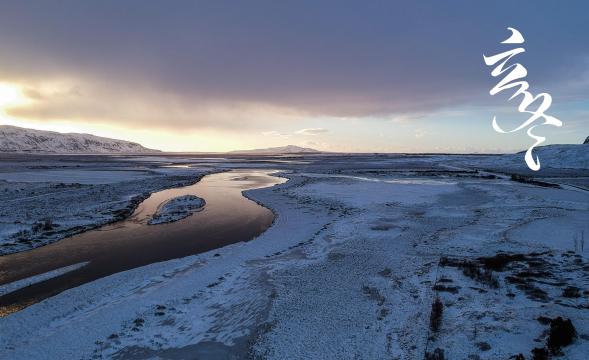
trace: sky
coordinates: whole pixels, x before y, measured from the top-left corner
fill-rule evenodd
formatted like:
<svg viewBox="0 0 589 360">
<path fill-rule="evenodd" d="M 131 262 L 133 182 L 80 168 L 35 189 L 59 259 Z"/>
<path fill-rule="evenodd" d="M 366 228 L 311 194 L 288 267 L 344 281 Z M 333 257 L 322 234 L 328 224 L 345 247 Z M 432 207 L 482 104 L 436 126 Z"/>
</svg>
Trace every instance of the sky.
<svg viewBox="0 0 589 360">
<path fill-rule="evenodd" d="M 259 148 L 291 144 L 329 151 L 358 152 L 508 152 L 526 149 L 533 143 L 524 133 L 498 134 L 490 125 L 494 115 L 508 128 L 527 119 L 517 111 L 518 99 L 508 101 L 509 93 L 491 96 L 488 91 L 498 82 L 482 59 L 517 46 L 501 44 L 510 34 L 506 27 L 516 27 L 525 38 L 525 52 L 513 59 L 526 67 L 530 93 L 548 92 L 554 100 L 548 112 L 563 121 L 563 127 L 538 127 L 537 132 L 546 137 L 546 143 L 579 143 L 589 135 L 589 2 L 585 1 L 307 1 L 104 1 L 0 1 L 0 123 L 63 132 L 82 132 L 139 142 L 145 146 L 170 151 L 220 151 Z"/>
</svg>

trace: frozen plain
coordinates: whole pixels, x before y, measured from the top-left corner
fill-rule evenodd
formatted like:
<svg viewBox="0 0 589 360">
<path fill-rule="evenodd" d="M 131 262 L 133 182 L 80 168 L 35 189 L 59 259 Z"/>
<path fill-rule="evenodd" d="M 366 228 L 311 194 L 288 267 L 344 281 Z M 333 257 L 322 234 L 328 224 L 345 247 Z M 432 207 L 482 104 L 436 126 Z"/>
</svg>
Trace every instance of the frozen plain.
<svg viewBox="0 0 589 360">
<path fill-rule="evenodd" d="M 12 176 L 4 185 L 11 199 L 18 199 L 17 188 L 29 197 L 41 195 L 64 180 L 31 183 L 28 178 L 14 178 L 34 166 L 35 173 L 62 171 L 111 171 L 119 177 L 95 185 L 92 174 L 77 188 L 59 195 L 87 197 L 87 192 L 105 188 L 86 205 L 81 202 L 79 211 L 87 213 L 87 226 L 115 220 L 112 209 L 97 217 L 90 207 L 113 203 L 125 209 L 134 196 L 195 180 L 207 172 L 247 167 L 277 169 L 290 181 L 275 187 L 248 191 L 246 195 L 272 209 L 278 215 L 273 226 L 254 240 L 205 253 L 125 271 L 67 291 L 0 319 L 0 359 L 84 358 L 241 359 L 420 359 L 440 348 L 448 359 L 504 359 L 520 354 L 531 359 L 532 349 L 545 347 L 548 326 L 545 319 L 570 318 L 578 333 L 573 343 L 561 349 L 563 358 L 584 359 L 589 350 L 589 252 L 580 239 L 589 235 L 588 169 L 573 166 L 549 167 L 545 173 L 551 182 L 565 184 L 560 189 L 509 180 L 509 175 L 519 168 L 509 157 L 443 156 L 306 156 L 289 163 L 288 159 L 236 157 L 204 160 L 198 157 L 98 158 L 80 163 L 80 159 L 38 158 L 23 166 L 22 161 L 4 162 L 2 172 Z M 16 201 L 0 220 L 8 223 L 45 203 L 66 227 L 80 215 L 66 213 L 67 202 Z M 433 330 L 430 324 L 432 304 L 437 296 L 444 305 L 439 328 Z M 41 219 L 31 215 L 28 226 Z M 23 249 L 5 246 L 10 251 Z"/>
</svg>

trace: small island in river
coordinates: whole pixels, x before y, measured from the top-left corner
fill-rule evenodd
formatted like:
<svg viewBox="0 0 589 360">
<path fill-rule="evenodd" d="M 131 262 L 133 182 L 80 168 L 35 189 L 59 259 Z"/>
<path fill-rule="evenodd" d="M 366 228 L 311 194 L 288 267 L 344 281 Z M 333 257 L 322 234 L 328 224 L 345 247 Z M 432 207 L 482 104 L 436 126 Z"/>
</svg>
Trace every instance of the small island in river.
<svg viewBox="0 0 589 360">
<path fill-rule="evenodd" d="M 169 200 L 163 204 L 148 222 L 149 225 L 154 225 L 174 222 L 185 218 L 203 209 L 205 205 L 205 200 L 194 195 L 186 195 L 178 197 Z"/>
</svg>

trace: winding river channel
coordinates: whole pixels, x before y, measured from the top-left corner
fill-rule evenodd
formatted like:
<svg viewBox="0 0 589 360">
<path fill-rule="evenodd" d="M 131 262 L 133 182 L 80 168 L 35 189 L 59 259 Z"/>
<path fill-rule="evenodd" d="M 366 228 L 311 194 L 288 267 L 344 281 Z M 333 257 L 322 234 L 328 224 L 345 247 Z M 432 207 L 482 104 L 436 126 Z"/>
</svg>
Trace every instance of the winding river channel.
<svg viewBox="0 0 589 360">
<path fill-rule="evenodd" d="M 265 231 L 273 222 L 275 216 L 270 210 L 243 196 L 242 192 L 246 190 L 268 187 L 285 182 L 286 178 L 271 176 L 272 170 L 234 170 L 229 172 L 218 173 L 205 176 L 197 184 L 155 192 L 140 204 L 131 216 L 127 219 L 67 238 L 52 244 L 28 251 L 0 257 L 0 286 L 76 264 L 86 264 L 73 270 L 0 296 L 0 316 L 13 312 L 66 290 L 112 274 L 152 263 L 183 257 L 208 251 L 238 242 L 251 240 Z M 207 203 L 202 211 L 176 222 L 149 226 L 148 221 L 160 205 L 168 200 L 183 195 L 195 195 L 204 199 Z"/>
</svg>

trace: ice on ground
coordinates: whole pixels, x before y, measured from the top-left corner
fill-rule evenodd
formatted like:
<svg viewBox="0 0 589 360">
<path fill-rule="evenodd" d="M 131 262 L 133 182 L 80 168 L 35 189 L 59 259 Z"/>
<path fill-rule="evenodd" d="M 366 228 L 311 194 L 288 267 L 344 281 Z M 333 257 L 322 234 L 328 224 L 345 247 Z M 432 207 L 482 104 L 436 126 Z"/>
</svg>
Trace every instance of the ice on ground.
<svg viewBox="0 0 589 360">
<path fill-rule="evenodd" d="M 90 357 L 97 352 L 106 357 L 131 349 L 126 346 L 132 344 L 138 349 L 157 353 L 168 348 L 179 348 L 192 345 L 201 341 L 234 345 L 243 337 L 250 336 L 252 330 L 264 319 L 268 306 L 270 288 L 267 282 L 268 261 L 265 257 L 285 251 L 291 245 L 297 247 L 300 240 L 309 238 L 324 225 L 326 211 L 318 208 L 311 212 L 299 210 L 288 211 L 296 205 L 296 200 L 283 199 L 282 192 L 261 192 L 255 190 L 248 193 L 260 201 L 273 204 L 273 208 L 281 214 L 270 229 L 254 241 L 233 245 L 208 253 L 151 265 L 116 274 L 70 290 L 0 320 L 0 347 L 2 353 L 12 358 L 35 358 L 69 356 Z M 26 347 L 16 343 L 16 333 L 22 330 L 29 333 Z M 292 228 L 292 223 L 306 223 L 305 227 Z M 53 345 L 49 347 L 49 333 Z M 42 324 L 51 324 L 49 329 Z M 60 339 L 69 339 L 62 343 Z"/>
<path fill-rule="evenodd" d="M 148 224 L 153 225 L 174 222 L 185 218 L 202 209 L 205 205 L 204 199 L 194 195 L 186 195 L 171 199 L 162 204 L 157 211 L 149 221 Z"/>
<path fill-rule="evenodd" d="M 57 269 L 41 274 L 6 284 L 0 286 L 0 296 L 2 296 L 9 293 L 31 285 L 40 282 L 59 276 L 64 274 L 78 269 L 88 264 L 90 262 L 84 262 L 75 264 Z"/>
<path fill-rule="evenodd" d="M 438 181 L 430 180 L 428 183 L 418 179 L 409 179 L 381 180 L 372 178 L 360 177 L 351 177 L 330 175 L 323 177 L 323 181 L 312 184 L 299 190 L 300 195 L 308 194 L 307 195 L 320 198 L 324 197 L 331 198 L 336 198 L 345 203 L 357 207 L 362 207 L 377 204 L 391 204 L 400 203 L 405 204 L 434 202 L 436 197 L 441 194 L 448 193 L 456 190 L 456 182 L 444 181 Z M 349 181 L 342 181 L 337 179 L 349 179 Z M 328 181 L 333 177 L 336 181 Z"/>
<path fill-rule="evenodd" d="M 46 182 L 51 182 L 69 184 L 111 184 L 126 181 L 141 179 L 154 174 L 143 170 L 61 170 L 29 171 L 10 172 L 6 173 L 0 172 L 0 180 L 15 182 L 37 182 L 41 183 Z"/>
<path fill-rule="evenodd" d="M 150 265 L 103 278 L 68 291 L 0 319 L 0 355 L 12 359 L 71 358 L 187 358 L 342 359 L 423 359 L 426 353 L 445 352 L 446 358 L 505 359 L 521 354 L 530 359 L 533 349 L 546 347 L 550 320 L 560 316 L 571 320 L 578 334 L 571 345 L 559 349 L 565 359 L 585 359 L 589 348 L 589 259 L 580 239 L 589 209 L 589 194 L 581 189 L 547 188 L 510 181 L 508 177 L 488 177 L 469 169 L 479 167 L 479 160 L 472 157 L 428 156 L 405 158 L 351 157 L 319 160 L 308 165 L 291 165 L 288 182 L 275 187 L 250 191 L 245 194 L 277 212 L 276 224 L 256 239 L 195 256 Z M 437 329 L 431 327 L 432 305 L 437 297 L 443 308 Z M 469 163 L 468 170 L 442 168 L 441 164 Z"/>
</svg>

